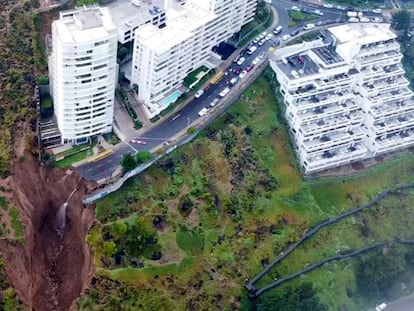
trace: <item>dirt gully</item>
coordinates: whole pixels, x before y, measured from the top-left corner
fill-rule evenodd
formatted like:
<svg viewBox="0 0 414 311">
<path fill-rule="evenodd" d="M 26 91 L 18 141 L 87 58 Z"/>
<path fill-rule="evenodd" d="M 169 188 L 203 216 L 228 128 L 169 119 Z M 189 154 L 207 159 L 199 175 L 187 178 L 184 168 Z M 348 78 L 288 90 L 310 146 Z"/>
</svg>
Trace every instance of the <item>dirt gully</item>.
<svg viewBox="0 0 414 311">
<path fill-rule="evenodd" d="M 90 192 L 94 185 L 85 183 L 74 170 L 64 170 L 57 168 L 40 167 L 37 160 L 27 153 L 23 162 L 15 163 L 11 185 L 13 192 L 14 204 L 18 207 L 25 230 L 25 240 L 23 244 L 1 241 L 0 248 L 3 257 L 6 263 L 6 272 L 12 284 L 23 303 L 27 305 L 29 309 L 43 311 L 65 311 L 70 309 L 73 302 L 87 287 L 93 274 L 92 254 L 85 242 L 85 237 L 94 220 L 93 210 L 84 206 L 81 200 L 86 193 Z"/>
</svg>

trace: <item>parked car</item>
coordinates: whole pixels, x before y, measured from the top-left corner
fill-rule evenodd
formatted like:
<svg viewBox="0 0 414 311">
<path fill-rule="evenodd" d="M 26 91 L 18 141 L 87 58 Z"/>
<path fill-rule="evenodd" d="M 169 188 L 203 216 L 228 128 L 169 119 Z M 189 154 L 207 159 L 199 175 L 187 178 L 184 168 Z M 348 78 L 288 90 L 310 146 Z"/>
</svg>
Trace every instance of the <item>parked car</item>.
<svg viewBox="0 0 414 311">
<path fill-rule="evenodd" d="M 258 37 L 260 36 L 256 37 L 253 41 L 254 44 L 256 44 L 260 41 L 260 37 Z"/>
<path fill-rule="evenodd" d="M 222 98 L 226 96 L 230 91 L 230 88 L 226 87 L 226 88 L 222 90 L 219 94 L 220 97 Z"/>
<path fill-rule="evenodd" d="M 248 49 L 247 54 L 251 55 L 252 54 L 257 50 L 257 46 L 254 45 L 252 46 Z"/>
<path fill-rule="evenodd" d="M 241 69 L 235 69 L 234 72 L 234 74 L 239 75 L 241 71 Z"/>
<path fill-rule="evenodd" d="M 335 7 L 331 4 L 324 4 L 323 7 L 328 8 L 332 8 Z"/>
<path fill-rule="evenodd" d="M 354 17 L 350 17 L 348 20 L 348 22 L 353 23 L 355 23 L 359 22 L 359 18 Z"/>
<path fill-rule="evenodd" d="M 252 65 L 254 65 L 258 64 L 261 60 L 261 58 L 260 57 L 256 57 L 252 62 Z"/>
<path fill-rule="evenodd" d="M 254 65 L 253 64 L 248 66 L 244 69 L 246 70 L 244 71 L 249 72 L 253 69 Z"/>
<path fill-rule="evenodd" d="M 209 110 L 207 107 L 205 107 L 199 111 L 198 115 L 201 117 L 205 115 L 206 115 Z"/>
<path fill-rule="evenodd" d="M 194 96 L 195 98 L 199 98 L 204 94 L 204 90 L 202 89 L 201 89 L 197 91 Z"/>
<path fill-rule="evenodd" d="M 273 35 L 274 34 L 270 33 L 266 35 L 265 40 L 267 41 L 271 39 Z"/>
<path fill-rule="evenodd" d="M 370 22 L 370 19 L 367 17 L 361 17 L 360 16 L 359 21 L 365 23 Z"/>
<path fill-rule="evenodd" d="M 382 13 L 382 9 L 378 8 L 374 9 L 373 8 L 372 12 L 377 14 L 381 14 Z"/>
<path fill-rule="evenodd" d="M 315 24 L 308 23 L 310 24 L 306 24 L 303 28 L 305 30 L 309 30 L 314 28 L 315 26 Z"/>
<path fill-rule="evenodd" d="M 297 6 L 293 6 L 292 5 L 291 10 L 294 11 L 300 12 L 302 10 Z"/>
<path fill-rule="evenodd" d="M 245 57 L 241 57 L 237 62 L 237 66 L 238 64 L 239 66 L 243 64 L 245 62 L 246 58 Z"/>
<path fill-rule="evenodd" d="M 291 37 L 291 36 L 287 34 L 288 35 L 284 35 L 282 38 L 283 41 L 286 41 L 290 39 Z"/>
<path fill-rule="evenodd" d="M 373 17 L 375 18 L 371 18 L 371 22 L 378 23 L 379 23 L 383 22 L 383 18 L 381 17 Z"/>
<path fill-rule="evenodd" d="M 266 41 L 264 37 L 263 39 L 260 40 L 258 44 L 259 46 L 263 46 Z"/>
<path fill-rule="evenodd" d="M 264 51 L 260 52 L 261 53 L 257 56 L 261 59 L 263 59 L 266 53 L 267 52 Z"/>
<path fill-rule="evenodd" d="M 148 144 L 146 142 L 134 139 L 132 139 L 131 138 L 130 143 L 134 143 L 144 145 Z"/>
<path fill-rule="evenodd" d="M 240 73 L 239 78 L 242 79 L 247 75 L 247 71 L 245 70 L 244 70 Z"/>
<path fill-rule="evenodd" d="M 259 37 L 262 39 L 266 37 L 265 36 L 267 35 L 267 32 L 265 31 L 261 33 Z"/>
<path fill-rule="evenodd" d="M 340 6 L 336 6 L 336 9 L 341 10 L 345 10 L 346 8 L 342 6 L 338 5 Z"/>
<path fill-rule="evenodd" d="M 319 16 L 323 16 L 325 14 L 323 12 L 317 9 L 313 10 L 313 13 Z"/>
<path fill-rule="evenodd" d="M 276 35 L 280 34 L 283 28 L 283 27 L 279 25 L 279 26 L 276 27 L 273 31 L 274 34 Z"/>
<path fill-rule="evenodd" d="M 316 26 L 320 26 L 324 25 L 324 22 L 322 21 L 318 21 L 316 24 Z"/>
<path fill-rule="evenodd" d="M 218 103 L 220 99 L 219 98 L 215 98 L 210 104 L 210 107 L 214 107 L 214 106 L 218 104 L 216 103 Z"/>
<path fill-rule="evenodd" d="M 239 80 L 240 79 L 236 76 L 234 77 L 229 81 L 229 85 L 232 86 L 234 86 Z"/>
<path fill-rule="evenodd" d="M 299 30 L 297 29 L 295 30 L 293 30 L 290 35 L 292 36 L 296 36 L 299 32 Z"/>
</svg>

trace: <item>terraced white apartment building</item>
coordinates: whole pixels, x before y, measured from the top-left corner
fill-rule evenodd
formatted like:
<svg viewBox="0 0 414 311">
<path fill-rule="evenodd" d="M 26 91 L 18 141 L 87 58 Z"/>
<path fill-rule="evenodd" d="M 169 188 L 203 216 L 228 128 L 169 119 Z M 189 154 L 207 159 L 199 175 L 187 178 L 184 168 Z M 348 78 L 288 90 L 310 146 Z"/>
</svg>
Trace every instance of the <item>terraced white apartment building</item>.
<svg viewBox="0 0 414 311">
<path fill-rule="evenodd" d="M 83 8 L 60 13 L 60 18 L 52 23 L 52 52 L 49 58 L 49 65 L 51 92 L 54 104 L 54 109 L 59 129 L 62 135 L 62 143 L 76 144 L 86 142 L 89 138 L 99 134 L 111 132 L 112 128 L 114 104 L 114 96 L 117 73 L 116 55 L 118 40 L 118 33 L 107 8 Z"/>
<path fill-rule="evenodd" d="M 229 38 L 245 24 L 252 20 L 256 11 L 257 0 L 189 0 L 185 1 L 165 0 L 166 14 L 166 26 L 162 28 L 149 23 L 138 28 L 135 32 L 134 48 L 132 66 L 131 85 L 138 85 L 138 98 L 145 104 L 151 117 L 163 110 L 180 95 L 179 89 L 185 77 L 192 71 L 204 64 L 212 56 L 212 47 Z"/>
<path fill-rule="evenodd" d="M 275 51 L 271 56 L 270 63 L 277 76 L 286 107 L 285 115 L 289 125 L 300 163 L 306 173 L 313 173 L 409 146 L 414 144 L 414 108 L 413 93 L 408 87 L 408 83 L 401 65 L 402 55 L 395 35 L 388 24 L 372 24 L 362 23 L 337 26 L 328 29 L 328 35 L 325 39 L 286 47 Z"/>
</svg>

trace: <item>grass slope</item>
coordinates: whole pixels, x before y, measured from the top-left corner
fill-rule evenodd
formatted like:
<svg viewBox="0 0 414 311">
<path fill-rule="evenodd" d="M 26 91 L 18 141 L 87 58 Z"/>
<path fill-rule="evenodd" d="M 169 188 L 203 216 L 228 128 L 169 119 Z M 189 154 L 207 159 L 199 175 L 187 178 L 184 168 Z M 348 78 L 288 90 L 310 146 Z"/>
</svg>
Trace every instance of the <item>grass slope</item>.
<svg viewBox="0 0 414 311">
<path fill-rule="evenodd" d="M 359 176 L 344 178 L 328 178 L 305 181 L 297 167 L 273 89 L 271 73 L 267 72 L 248 88 L 239 101 L 204 131 L 197 140 L 181 148 L 137 178 L 131 180 L 119 191 L 97 203 L 96 214 L 99 221 L 88 239 L 95 252 L 98 275 L 94 290 L 79 301 L 79 308 L 85 310 L 98 310 L 105 307 L 146 310 L 231 310 L 244 309 L 242 282 L 252 277 L 307 230 L 318 222 L 367 202 L 384 189 L 411 182 L 414 169 L 414 155 L 408 155 L 370 169 Z M 306 265 L 338 253 L 398 236 L 413 239 L 414 192 L 409 191 L 385 199 L 374 208 L 323 230 L 299 248 L 258 284 L 271 283 L 275 278 L 295 272 Z M 115 258 L 106 258 L 102 250 L 102 243 L 113 238 L 105 229 L 116 220 L 129 220 L 142 217 L 153 224 L 162 259 L 134 258 L 123 255 L 123 264 L 117 264 Z M 303 277 L 315 284 L 321 299 L 332 310 L 364 310 L 372 303 L 357 293 L 354 260 L 327 265 Z M 124 263 L 129 261 L 142 263 L 139 268 Z"/>
</svg>

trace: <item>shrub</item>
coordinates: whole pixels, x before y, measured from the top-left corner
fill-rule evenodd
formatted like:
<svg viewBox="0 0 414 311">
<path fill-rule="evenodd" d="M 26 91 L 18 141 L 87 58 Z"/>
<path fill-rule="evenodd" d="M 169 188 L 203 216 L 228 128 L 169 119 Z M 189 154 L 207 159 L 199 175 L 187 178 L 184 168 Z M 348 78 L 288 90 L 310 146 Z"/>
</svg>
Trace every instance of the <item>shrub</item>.
<svg viewBox="0 0 414 311">
<path fill-rule="evenodd" d="M 49 84 L 49 77 L 46 75 L 41 75 L 37 77 L 36 81 L 38 85 L 45 85 Z"/>
</svg>

